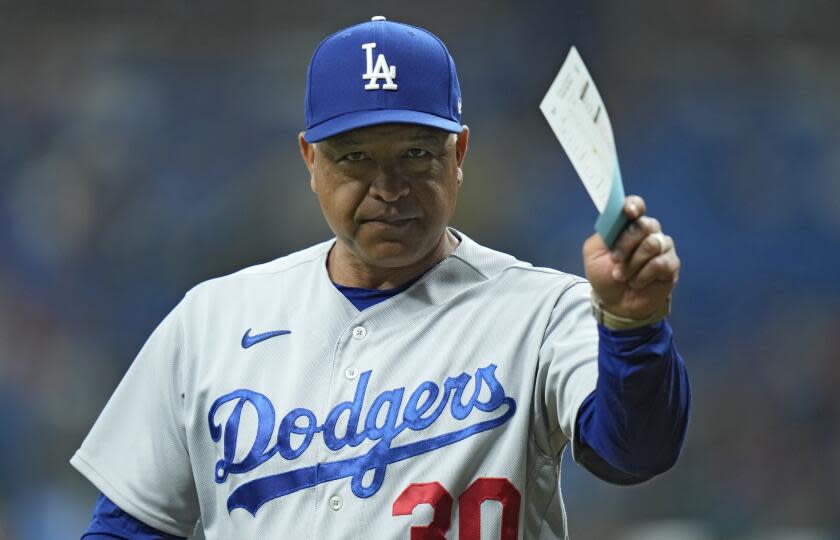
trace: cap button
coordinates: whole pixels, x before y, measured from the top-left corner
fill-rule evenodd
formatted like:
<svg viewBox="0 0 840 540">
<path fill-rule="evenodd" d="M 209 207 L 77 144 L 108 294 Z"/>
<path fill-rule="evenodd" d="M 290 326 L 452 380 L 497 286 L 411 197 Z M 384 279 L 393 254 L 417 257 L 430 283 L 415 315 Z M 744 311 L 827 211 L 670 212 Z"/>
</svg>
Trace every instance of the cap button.
<svg viewBox="0 0 840 540">
<path fill-rule="evenodd" d="M 371 18 L 371 21 L 385 21 L 386 19 L 386 17 L 379 15 Z"/>
</svg>

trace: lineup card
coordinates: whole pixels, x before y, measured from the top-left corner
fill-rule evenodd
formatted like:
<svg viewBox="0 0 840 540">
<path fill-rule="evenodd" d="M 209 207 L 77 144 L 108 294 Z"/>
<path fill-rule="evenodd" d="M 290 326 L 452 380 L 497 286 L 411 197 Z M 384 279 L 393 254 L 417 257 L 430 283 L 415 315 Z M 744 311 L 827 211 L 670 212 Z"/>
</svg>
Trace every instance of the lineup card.
<svg viewBox="0 0 840 540">
<path fill-rule="evenodd" d="M 623 211 L 624 191 L 611 124 L 600 95 L 576 48 L 572 47 L 557 76 L 540 104 L 540 108 L 569 158 L 600 214 L 594 226 L 608 247 L 612 247 L 615 240 L 628 221 Z"/>
</svg>

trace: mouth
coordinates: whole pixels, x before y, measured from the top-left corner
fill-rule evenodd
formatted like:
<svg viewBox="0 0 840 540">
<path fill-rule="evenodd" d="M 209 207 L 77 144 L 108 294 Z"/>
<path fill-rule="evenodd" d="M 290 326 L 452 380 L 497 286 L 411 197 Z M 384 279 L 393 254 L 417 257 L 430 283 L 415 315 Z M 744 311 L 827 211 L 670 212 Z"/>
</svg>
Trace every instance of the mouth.
<svg viewBox="0 0 840 540">
<path fill-rule="evenodd" d="M 406 218 L 398 219 L 381 217 L 376 219 L 364 220 L 360 223 L 379 229 L 400 229 L 408 226 L 417 220 L 417 218 Z"/>
</svg>

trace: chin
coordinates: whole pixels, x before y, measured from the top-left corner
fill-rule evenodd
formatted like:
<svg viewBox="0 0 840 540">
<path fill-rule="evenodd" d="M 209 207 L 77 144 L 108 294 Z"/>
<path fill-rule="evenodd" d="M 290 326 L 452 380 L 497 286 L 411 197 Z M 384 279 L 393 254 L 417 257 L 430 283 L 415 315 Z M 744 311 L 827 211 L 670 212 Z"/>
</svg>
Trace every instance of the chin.
<svg viewBox="0 0 840 540">
<path fill-rule="evenodd" d="M 409 244 L 393 241 L 381 241 L 369 247 L 363 251 L 368 263 L 378 267 L 389 268 L 397 268 L 411 265 L 422 259 L 425 254 L 419 245 L 414 243 Z"/>
</svg>

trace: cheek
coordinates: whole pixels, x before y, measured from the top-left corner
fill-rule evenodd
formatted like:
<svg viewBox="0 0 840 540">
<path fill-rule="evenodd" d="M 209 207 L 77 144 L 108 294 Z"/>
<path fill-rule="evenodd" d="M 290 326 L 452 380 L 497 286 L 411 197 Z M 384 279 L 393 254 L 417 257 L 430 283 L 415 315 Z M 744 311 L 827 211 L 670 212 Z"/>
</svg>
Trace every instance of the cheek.
<svg viewBox="0 0 840 540">
<path fill-rule="evenodd" d="M 355 182 L 339 181 L 334 179 L 321 184 L 317 192 L 320 205 L 328 221 L 334 228 L 339 227 L 344 230 L 353 224 L 353 220 L 356 210 L 363 199 L 366 191 Z"/>
<path fill-rule="evenodd" d="M 438 180 L 428 186 L 427 196 L 430 200 L 426 202 L 434 208 L 434 213 L 438 216 L 440 220 L 448 222 L 454 212 L 459 186 L 457 179 L 457 172 L 447 170 L 439 173 Z"/>
</svg>

